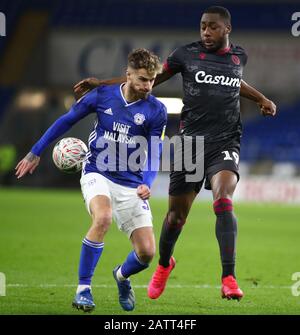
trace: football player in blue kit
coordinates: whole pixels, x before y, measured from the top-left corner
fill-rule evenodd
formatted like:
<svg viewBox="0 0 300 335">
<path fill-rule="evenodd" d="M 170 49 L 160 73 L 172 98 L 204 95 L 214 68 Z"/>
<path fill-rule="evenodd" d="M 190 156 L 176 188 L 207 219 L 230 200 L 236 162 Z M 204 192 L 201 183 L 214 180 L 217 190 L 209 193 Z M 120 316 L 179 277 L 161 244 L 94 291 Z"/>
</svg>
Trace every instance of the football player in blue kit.
<svg viewBox="0 0 300 335">
<path fill-rule="evenodd" d="M 147 200 L 150 196 L 150 188 L 158 170 L 163 135 L 167 120 L 167 112 L 165 106 L 152 95 L 151 91 L 156 77 L 162 67 L 157 56 L 145 49 L 136 49 L 129 54 L 126 75 L 126 82 L 114 85 L 103 85 L 94 89 L 73 105 L 70 111 L 56 120 L 29 152 L 18 164 L 16 168 L 16 175 L 19 179 L 28 173 L 32 173 L 39 164 L 41 153 L 49 144 L 67 131 L 77 122 L 91 113 L 96 113 L 96 120 L 94 129 L 89 137 L 89 150 L 82 168 L 81 187 L 86 207 L 92 219 L 92 224 L 83 240 L 82 245 L 79 268 L 79 281 L 77 291 L 73 302 L 73 306 L 84 311 L 90 311 L 95 308 L 91 288 L 91 281 L 97 264 L 101 256 L 104 246 L 104 237 L 114 218 L 120 230 L 126 233 L 132 244 L 133 249 L 122 264 L 115 267 L 113 271 L 113 275 L 118 287 L 120 306 L 128 312 L 135 308 L 135 297 L 129 277 L 147 268 L 155 253 L 155 243 L 152 225 L 152 217 L 150 208 Z M 148 157 L 140 157 L 141 168 L 136 168 L 127 158 L 144 142 L 143 150 L 148 153 Z"/>
</svg>

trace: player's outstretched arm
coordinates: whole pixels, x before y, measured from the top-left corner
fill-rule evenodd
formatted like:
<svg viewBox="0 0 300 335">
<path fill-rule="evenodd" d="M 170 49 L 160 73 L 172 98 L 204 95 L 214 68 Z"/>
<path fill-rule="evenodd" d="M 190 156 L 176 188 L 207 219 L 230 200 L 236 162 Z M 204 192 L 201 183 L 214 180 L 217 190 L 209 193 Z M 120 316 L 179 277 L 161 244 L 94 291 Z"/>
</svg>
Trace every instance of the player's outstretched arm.
<svg viewBox="0 0 300 335">
<path fill-rule="evenodd" d="M 251 100 L 255 102 L 259 105 L 261 112 L 263 116 L 275 116 L 277 107 L 276 107 L 275 103 L 267 98 L 260 92 L 253 87 L 248 84 L 244 81 L 242 79 L 240 91 L 240 96 L 244 97 Z"/>
<path fill-rule="evenodd" d="M 118 77 L 110 79 L 106 79 L 102 80 L 92 77 L 84 79 L 74 85 L 73 89 L 75 98 L 77 100 L 79 99 L 87 93 L 97 87 L 103 85 L 111 85 L 125 82 L 127 77 L 123 76 L 125 77 Z"/>
<path fill-rule="evenodd" d="M 169 72 L 164 68 L 163 67 L 163 71 L 156 76 L 158 77 L 156 77 L 154 82 L 154 86 L 156 86 L 166 81 L 172 77 L 173 77 L 174 74 L 173 74 Z"/>
<path fill-rule="evenodd" d="M 77 101 L 87 93 L 97 87 L 103 85 L 107 85 L 120 84 L 126 81 L 126 77 L 125 76 L 123 77 L 119 77 L 108 79 L 101 80 L 93 77 L 84 79 L 74 85 L 73 89 L 75 98 Z M 157 75 L 156 80 L 155 78 L 154 86 L 156 86 L 162 83 L 167 80 L 173 76 L 173 74 L 171 74 L 165 70 L 163 70 L 163 72 Z"/>
<path fill-rule="evenodd" d="M 36 168 L 39 164 L 40 160 L 40 157 L 36 155 L 31 152 L 29 152 L 17 165 L 15 169 L 16 170 L 17 170 L 15 174 L 17 177 L 19 179 L 24 176 L 29 172 L 31 174 L 33 173 Z"/>
<path fill-rule="evenodd" d="M 91 113 L 95 111 L 95 103 L 97 99 L 97 92 L 93 92 L 85 97 L 82 101 L 77 103 L 73 105 L 68 113 L 64 114 L 53 123 L 47 130 L 43 135 L 34 145 L 31 150 L 17 165 L 15 169 L 17 170 L 15 173 L 18 179 L 24 176 L 29 172 L 31 175 L 38 165 L 40 160 L 40 155 L 49 144 L 63 134 L 69 130 L 73 125 L 86 116 Z"/>
</svg>

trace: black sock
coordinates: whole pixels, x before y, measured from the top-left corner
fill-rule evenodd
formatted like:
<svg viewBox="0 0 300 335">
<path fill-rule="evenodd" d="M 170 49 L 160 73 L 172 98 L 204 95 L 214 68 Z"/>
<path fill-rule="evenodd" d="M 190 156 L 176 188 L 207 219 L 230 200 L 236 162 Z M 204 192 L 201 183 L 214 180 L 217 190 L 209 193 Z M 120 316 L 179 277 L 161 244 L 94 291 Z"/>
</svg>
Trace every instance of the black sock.
<svg viewBox="0 0 300 335">
<path fill-rule="evenodd" d="M 216 224 L 216 235 L 219 245 L 222 264 L 223 271 L 222 274 L 222 278 L 231 275 L 235 277 L 235 264 L 236 248 L 237 228 L 237 224 L 236 219 L 233 213 L 233 207 L 231 199 L 222 198 L 214 201 L 214 210 L 217 217 Z"/>
<path fill-rule="evenodd" d="M 182 227 L 185 221 L 180 221 L 176 224 L 171 224 L 168 220 L 168 215 L 169 217 L 168 213 L 167 215 L 162 226 L 162 227 L 159 244 L 159 251 L 160 255 L 159 264 L 165 267 L 168 267 L 170 259 L 173 253 L 174 247 L 178 238 L 179 234 L 181 233 Z"/>
</svg>

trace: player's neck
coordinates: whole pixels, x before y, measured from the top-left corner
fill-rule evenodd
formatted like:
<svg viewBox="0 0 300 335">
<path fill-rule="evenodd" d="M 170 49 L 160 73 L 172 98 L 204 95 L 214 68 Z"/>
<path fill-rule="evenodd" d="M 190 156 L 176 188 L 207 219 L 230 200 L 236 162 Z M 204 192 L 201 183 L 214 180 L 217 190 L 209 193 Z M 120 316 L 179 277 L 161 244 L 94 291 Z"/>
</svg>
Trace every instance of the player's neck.
<svg viewBox="0 0 300 335">
<path fill-rule="evenodd" d="M 220 49 L 220 50 L 224 50 L 229 48 L 230 46 L 230 42 L 228 38 L 226 38 L 223 43 Z"/>
<path fill-rule="evenodd" d="M 215 52 L 220 55 L 222 55 L 226 53 L 230 50 L 230 43 L 228 39 L 226 39 L 220 48 L 221 49 L 219 49 Z"/>
<path fill-rule="evenodd" d="M 140 99 L 140 97 L 132 90 L 128 84 L 129 83 L 126 83 L 121 87 L 123 95 L 127 102 L 131 102 L 129 103 L 136 101 Z"/>
</svg>

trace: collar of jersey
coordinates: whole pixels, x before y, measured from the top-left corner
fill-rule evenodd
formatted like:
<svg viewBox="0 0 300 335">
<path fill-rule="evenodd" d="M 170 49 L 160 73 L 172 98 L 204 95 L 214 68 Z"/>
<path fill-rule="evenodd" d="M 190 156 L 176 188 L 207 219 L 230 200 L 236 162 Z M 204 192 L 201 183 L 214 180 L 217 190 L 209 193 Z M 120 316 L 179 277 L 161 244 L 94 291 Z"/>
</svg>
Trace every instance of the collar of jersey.
<svg viewBox="0 0 300 335">
<path fill-rule="evenodd" d="M 231 43 L 228 47 L 221 49 L 217 50 L 216 53 L 216 54 L 220 55 L 224 55 L 231 51 L 232 47 L 232 45 Z"/>
<path fill-rule="evenodd" d="M 140 98 L 139 100 L 129 103 L 128 103 L 123 94 L 122 89 L 122 88 L 125 84 L 125 82 L 121 84 L 119 88 L 121 97 L 124 103 L 125 103 L 125 107 L 128 107 L 133 105 L 139 102 L 140 101 L 142 100 Z"/>
<path fill-rule="evenodd" d="M 228 53 L 232 50 L 233 46 L 232 43 L 229 43 L 229 46 L 225 48 L 217 50 L 218 51 L 212 52 L 211 52 L 212 54 L 223 55 L 227 54 Z M 200 41 L 199 40 L 200 44 L 200 45 L 203 50 L 203 52 L 208 53 L 210 53 L 204 46 L 201 40 Z"/>
</svg>

